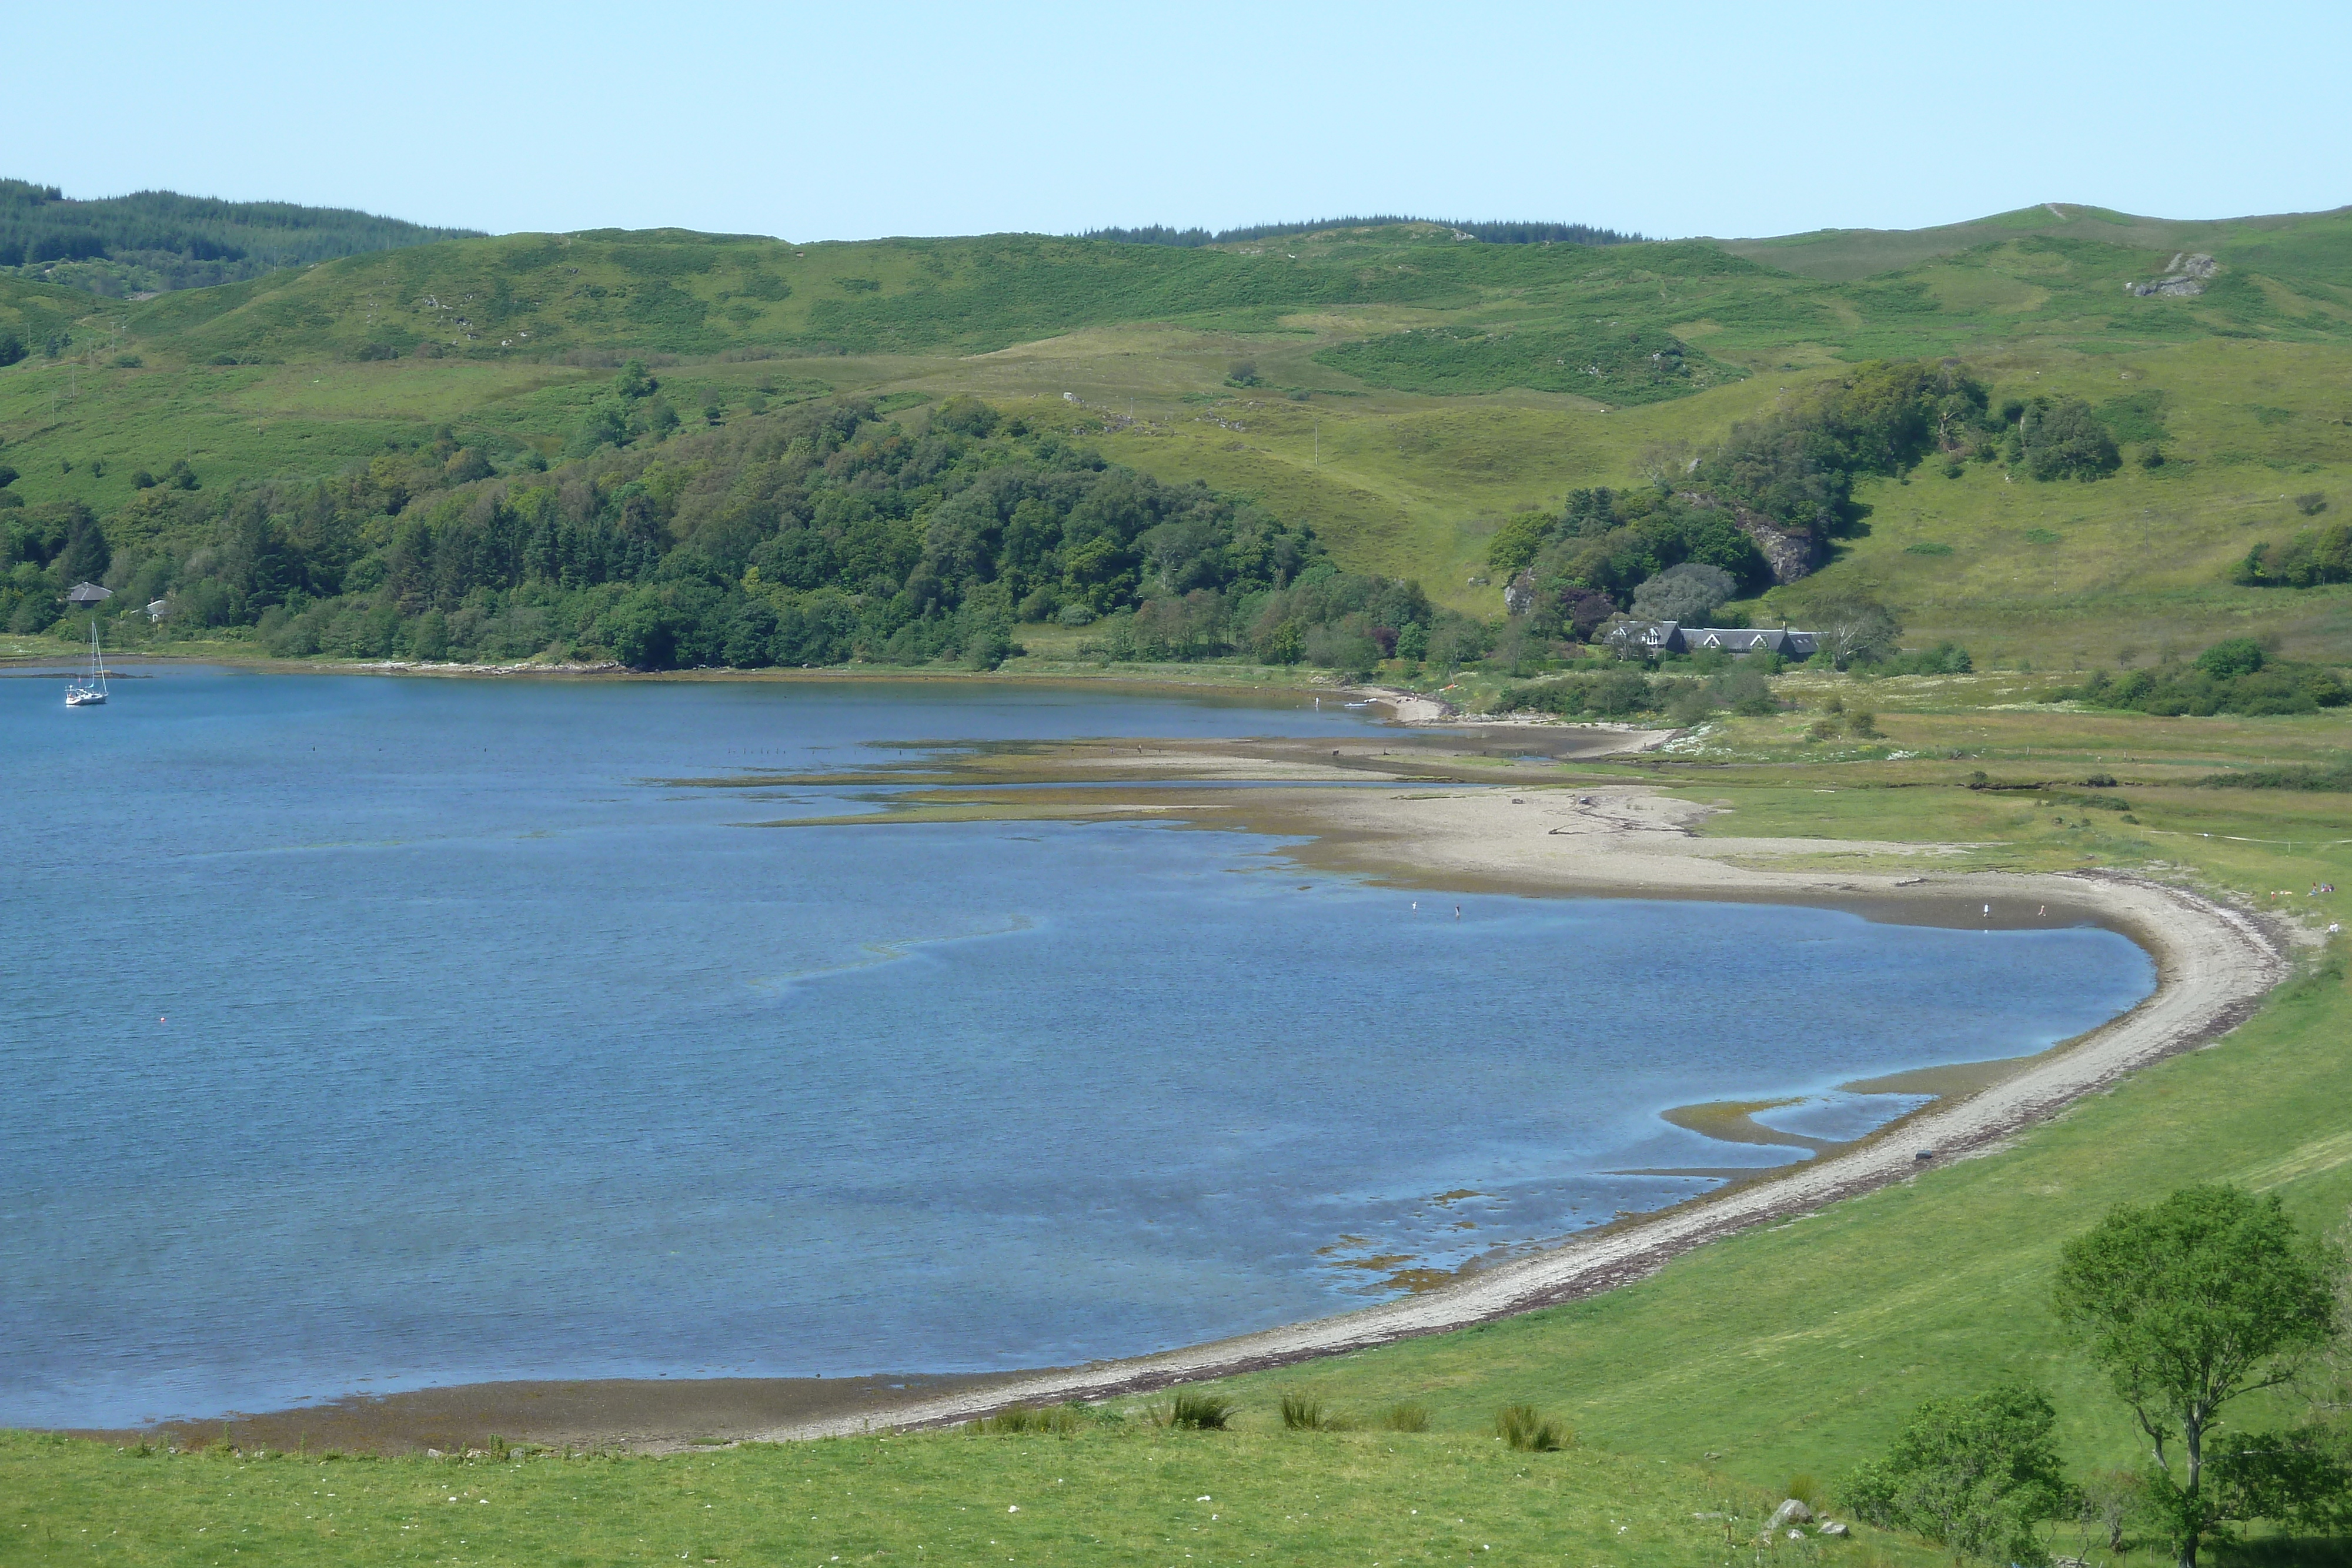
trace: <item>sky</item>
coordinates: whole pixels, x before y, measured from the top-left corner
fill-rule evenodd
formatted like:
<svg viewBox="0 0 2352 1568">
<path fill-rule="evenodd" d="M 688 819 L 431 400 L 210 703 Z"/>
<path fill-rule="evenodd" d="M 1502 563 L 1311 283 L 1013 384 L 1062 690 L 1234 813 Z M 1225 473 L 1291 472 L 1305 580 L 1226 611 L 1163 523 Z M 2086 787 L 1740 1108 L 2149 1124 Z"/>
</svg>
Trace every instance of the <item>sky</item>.
<svg viewBox="0 0 2352 1568">
<path fill-rule="evenodd" d="M 11 15 L 9 91 L 0 105 L 0 172 L 90 197 L 145 189 L 338 206 L 494 232 L 668 226 L 816 240 L 1164 224 L 1216 227 L 1363 213 L 1580 222 L 1665 237 L 1932 225 L 2055 200 L 2183 219 L 2329 208 L 2352 201 L 2338 73 L 2352 51 L 2352 5 L 1867 4 L 1237 5 L 152 5 L 131 0 L 97 14 L 50 5 Z"/>
</svg>

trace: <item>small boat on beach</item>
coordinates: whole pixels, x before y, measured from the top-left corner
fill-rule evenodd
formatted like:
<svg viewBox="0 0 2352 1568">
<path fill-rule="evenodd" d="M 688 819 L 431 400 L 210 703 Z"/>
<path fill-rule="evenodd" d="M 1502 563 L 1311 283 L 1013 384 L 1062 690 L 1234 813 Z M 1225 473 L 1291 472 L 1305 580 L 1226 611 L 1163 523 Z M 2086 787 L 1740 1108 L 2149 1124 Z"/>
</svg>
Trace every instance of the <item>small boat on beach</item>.
<svg viewBox="0 0 2352 1568">
<path fill-rule="evenodd" d="M 102 706 L 108 702 L 107 679 L 101 658 L 97 623 L 94 616 L 91 622 L 90 668 L 87 677 L 68 682 L 65 698 L 66 705 L 74 707 Z"/>
</svg>

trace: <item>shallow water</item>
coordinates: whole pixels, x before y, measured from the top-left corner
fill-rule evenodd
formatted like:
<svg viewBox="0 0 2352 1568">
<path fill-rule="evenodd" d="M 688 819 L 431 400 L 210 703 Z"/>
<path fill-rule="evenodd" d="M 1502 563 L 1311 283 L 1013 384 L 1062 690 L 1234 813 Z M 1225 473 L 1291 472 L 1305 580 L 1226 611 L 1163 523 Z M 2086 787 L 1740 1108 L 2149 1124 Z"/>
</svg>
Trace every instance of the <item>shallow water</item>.
<svg viewBox="0 0 2352 1568">
<path fill-rule="evenodd" d="M 1447 1266 L 1705 1190 L 1704 1180 L 1609 1173 L 1778 1164 L 1790 1150 L 1717 1143 L 1660 1122 L 1658 1110 L 1696 1101 L 1815 1096 L 1767 1119 L 1818 1135 L 1854 1135 L 1910 1101 L 1833 1094 L 1836 1082 L 1941 1061 L 2021 1055 L 2095 1025 L 2153 988 L 2148 959 L 2105 931 L 1952 932 L 1789 907 L 1416 894 L 1299 871 L 1267 839 L 1137 823 L 750 829 L 760 819 L 870 809 L 869 791 L 682 789 L 659 779 L 872 764 L 871 741 L 1362 733 L 1361 713 L 1040 687 L 926 685 L 456 682 L 165 669 L 100 710 L 68 712 L 49 682 L 0 680 L 6 940 L 0 962 L 0 1424 L 107 1425 L 483 1378 L 978 1371 L 1125 1355 L 1339 1311 L 1378 1298 L 1397 1266 Z"/>
</svg>

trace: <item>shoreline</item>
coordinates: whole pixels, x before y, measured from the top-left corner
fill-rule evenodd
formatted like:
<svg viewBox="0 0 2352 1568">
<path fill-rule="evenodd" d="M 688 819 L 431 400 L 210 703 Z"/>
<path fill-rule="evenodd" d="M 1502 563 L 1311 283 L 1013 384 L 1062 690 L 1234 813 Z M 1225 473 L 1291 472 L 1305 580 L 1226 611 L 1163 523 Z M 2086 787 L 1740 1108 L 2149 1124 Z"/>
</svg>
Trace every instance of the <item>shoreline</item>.
<svg viewBox="0 0 2352 1568">
<path fill-rule="evenodd" d="M 304 1432 L 315 1447 L 341 1433 L 347 1447 L 417 1447 L 463 1417 L 475 1434 L 569 1445 L 673 1452 L 718 1441 L 781 1441 L 949 1425 L 1013 1405 L 1119 1397 L 1458 1329 L 1597 1293 L 1645 1277 L 1704 1243 L 1907 1178 L 1919 1169 L 1993 1150 L 2011 1135 L 2158 1059 L 2205 1044 L 2240 1023 L 2291 969 L 2284 942 L 2252 918 L 2185 890 L 2116 872 L 1936 873 L 1937 845 L 1698 837 L 1695 828 L 1712 810 L 1633 785 L 1415 788 L 1400 779 L 1396 789 L 1219 790 L 1217 800 L 1171 806 L 1160 821 L 1300 838 L 1278 852 L 1307 867 L 1428 890 L 1805 904 L 1906 923 L 1999 928 L 2095 924 L 2128 936 L 2156 959 L 2158 988 L 2139 1005 L 2084 1035 L 2008 1063 L 1955 1064 L 1871 1082 L 1939 1078 L 1940 1097 L 1857 1140 L 1540 1248 L 1433 1289 L 1328 1317 L 1119 1360 L 1013 1373 L 785 1379 L 530 1381 L 454 1385 L 345 1399 L 265 1415 L 160 1424 L 157 1432 L 240 1432 L 246 1444 L 279 1448 Z M 1752 862 L 1797 854 L 1898 854 L 1920 863 L 1904 873 L 1757 869 Z"/>
<path fill-rule="evenodd" d="M 1444 1333 L 1579 1299 L 1644 1278 L 1694 1248 L 1762 1224 L 1794 1218 L 1956 1159 L 1990 1152 L 2014 1134 L 2158 1060 L 2207 1044 L 2242 1023 L 2292 968 L 2283 942 L 2251 916 L 2177 887 L 2116 872 L 1863 873 L 1748 870 L 1715 857 L 1790 852 L 1786 841 L 1696 838 L 1691 825 L 1709 810 L 1633 785 L 1513 798 L 1498 790 L 1367 801 L 1352 791 L 1320 803 L 1326 834 L 1287 852 L 1306 864 L 1419 886 L 1458 886 L 1465 873 L 1493 891 L 1795 904 L 1956 926 L 2015 924 L 2079 924 L 2084 916 L 2138 943 L 2158 963 L 2158 988 L 2136 1007 L 2088 1033 L 2020 1061 L 2016 1071 L 1971 1091 L 1948 1094 L 1839 1150 L 1565 1239 L 1446 1286 L 1337 1315 L 1164 1352 L 1038 1374 L 883 1413 L 782 1424 L 746 1438 L 781 1441 L 951 1424 L 1011 1405 L 1118 1397 Z M 1795 840 L 1809 853 L 1834 846 L 1918 852 L 1924 846 Z M 2022 914 L 2025 904 L 2061 913 L 2042 922 Z"/>
</svg>

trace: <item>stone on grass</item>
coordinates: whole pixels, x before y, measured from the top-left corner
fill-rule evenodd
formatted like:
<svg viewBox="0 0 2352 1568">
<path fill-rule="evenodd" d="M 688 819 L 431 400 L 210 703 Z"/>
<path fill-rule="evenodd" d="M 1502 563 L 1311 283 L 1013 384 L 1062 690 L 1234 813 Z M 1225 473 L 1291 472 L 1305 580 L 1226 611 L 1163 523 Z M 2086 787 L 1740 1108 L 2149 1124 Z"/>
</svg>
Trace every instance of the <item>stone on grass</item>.
<svg viewBox="0 0 2352 1568">
<path fill-rule="evenodd" d="M 1768 1531 L 1777 1531 L 1785 1524 L 1809 1522 L 1813 1517 L 1812 1511 L 1802 1500 L 1791 1498 L 1783 1501 L 1770 1516 L 1766 1528 Z"/>
</svg>

